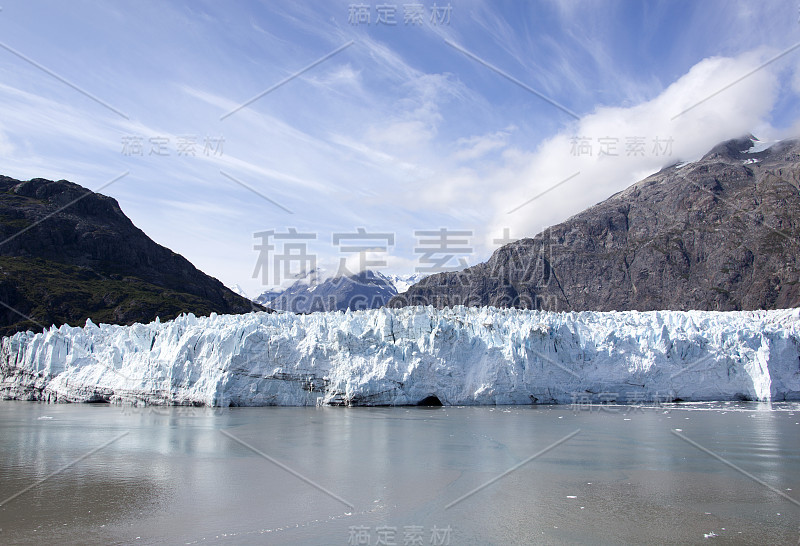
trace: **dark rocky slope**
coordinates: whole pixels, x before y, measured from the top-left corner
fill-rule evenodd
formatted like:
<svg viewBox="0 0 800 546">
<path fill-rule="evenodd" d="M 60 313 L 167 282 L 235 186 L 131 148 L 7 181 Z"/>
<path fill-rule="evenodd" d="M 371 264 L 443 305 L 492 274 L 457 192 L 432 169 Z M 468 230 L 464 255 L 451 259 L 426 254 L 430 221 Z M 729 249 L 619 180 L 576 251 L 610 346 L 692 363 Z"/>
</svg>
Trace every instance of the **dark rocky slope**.
<svg viewBox="0 0 800 546">
<path fill-rule="evenodd" d="M 390 301 L 390 306 L 430 304 L 440 307 L 459 305 L 487 305 L 555 310 L 743 310 L 800 307 L 800 141 L 783 141 L 760 153 L 747 153 L 754 143 L 749 137 L 721 143 L 696 163 L 666 168 L 541 234 L 503 246 L 485 263 L 457 272 L 430 276 Z"/>
<path fill-rule="evenodd" d="M 217 280 L 199 271 L 188 260 L 151 240 L 127 218 L 113 198 L 98 194 L 71 182 L 40 179 L 21 181 L 0 175 L 0 334 L 6 335 L 23 330 L 63 324 L 82 325 L 88 317 L 95 322 L 122 324 L 151 321 L 157 316 L 167 321 L 183 312 L 205 315 L 212 313 L 242 313 L 263 308 L 234 293 Z"/>
</svg>

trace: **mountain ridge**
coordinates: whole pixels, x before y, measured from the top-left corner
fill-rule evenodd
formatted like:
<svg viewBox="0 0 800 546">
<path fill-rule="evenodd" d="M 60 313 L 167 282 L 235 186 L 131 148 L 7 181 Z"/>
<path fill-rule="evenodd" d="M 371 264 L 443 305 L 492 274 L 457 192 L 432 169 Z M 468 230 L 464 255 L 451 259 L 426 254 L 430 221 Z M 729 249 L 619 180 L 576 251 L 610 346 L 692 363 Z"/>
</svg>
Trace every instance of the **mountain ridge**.
<svg viewBox="0 0 800 546">
<path fill-rule="evenodd" d="M 788 308 L 800 305 L 800 171 L 800 140 L 783 141 L 759 151 L 753 136 L 722 142 L 694 163 L 672 165 L 638 182 L 541 233 L 503 246 L 494 252 L 487 262 L 456 272 L 433 274 L 390 301 L 388 306 L 431 305 L 442 308 L 463 305 L 530 308 L 555 311 L 740 310 Z"/>
<path fill-rule="evenodd" d="M 323 311 L 375 309 L 384 306 L 393 296 L 403 293 L 412 285 L 426 276 L 420 273 L 402 275 L 385 273 L 375 270 L 366 270 L 356 274 L 336 275 L 324 278 L 324 271 L 317 269 L 303 276 L 286 288 L 270 288 L 252 300 L 276 310 L 299 312 L 303 313 Z"/>
<path fill-rule="evenodd" d="M 382 307 L 394 296 L 398 293 L 393 281 L 377 271 L 366 270 L 355 274 L 334 276 L 321 281 L 313 271 L 307 278 L 299 279 L 283 291 L 266 290 L 256 301 L 273 309 L 298 313 L 371 309 Z"/>
<path fill-rule="evenodd" d="M 52 325 L 84 323 L 88 317 L 95 322 L 122 324 L 152 321 L 157 315 L 165 321 L 187 311 L 201 316 L 213 313 L 239 313 L 265 309 L 228 290 L 220 281 L 201 272 L 182 256 L 153 241 L 126 216 L 115 199 L 99 194 L 66 180 L 53 181 L 41 178 L 24 181 L 0 175 L 0 303 L 0 334 L 4 335 L 31 328 L 38 329 Z"/>
</svg>

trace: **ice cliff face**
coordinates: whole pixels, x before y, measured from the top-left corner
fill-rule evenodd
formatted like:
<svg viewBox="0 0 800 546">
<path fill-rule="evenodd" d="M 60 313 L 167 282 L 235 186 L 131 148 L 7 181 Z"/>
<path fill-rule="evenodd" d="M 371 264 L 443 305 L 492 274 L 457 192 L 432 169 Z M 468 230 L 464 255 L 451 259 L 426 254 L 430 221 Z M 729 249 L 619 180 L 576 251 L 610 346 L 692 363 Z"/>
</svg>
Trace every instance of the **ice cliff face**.
<svg viewBox="0 0 800 546">
<path fill-rule="evenodd" d="M 64 326 L 41 333 L 21 333 L 3 339 L 0 357 L 0 390 L 5 397 L 49 401 L 103 401 L 159 404 L 232 405 L 390 405 L 415 404 L 432 395 L 445 404 L 510 404 L 592 402 L 633 402 L 671 399 L 696 400 L 800 400 L 800 309 L 746 312 L 611 312 L 553 313 L 512 309 L 411 307 L 305 315 L 257 313 L 199 318 L 186 314 L 172 321 L 129 326 L 95 325 L 90 322 L 83 328 Z"/>
</svg>

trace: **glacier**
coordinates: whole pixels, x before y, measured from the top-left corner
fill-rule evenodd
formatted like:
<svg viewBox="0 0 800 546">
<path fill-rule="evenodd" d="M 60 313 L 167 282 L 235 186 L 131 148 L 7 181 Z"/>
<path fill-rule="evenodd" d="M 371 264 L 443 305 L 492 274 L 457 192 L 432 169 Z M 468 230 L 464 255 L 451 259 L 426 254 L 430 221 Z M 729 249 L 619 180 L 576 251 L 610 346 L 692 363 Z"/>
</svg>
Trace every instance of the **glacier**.
<svg viewBox="0 0 800 546">
<path fill-rule="evenodd" d="M 776 401 L 800 400 L 800 309 L 732 312 L 680 311 L 559 313 L 516 309 L 408 307 L 302 315 L 258 312 L 242 315 L 181 316 L 171 321 L 123 326 L 87 323 L 84 327 L 63 326 L 39 332 L 22 332 L 3 338 L 0 359 L 0 393 L 4 398 L 53 402 L 98 402 L 205 406 L 412 405 L 433 397 L 445 405 L 475 405 L 565 403 L 742 400 Z"/>
</svg>

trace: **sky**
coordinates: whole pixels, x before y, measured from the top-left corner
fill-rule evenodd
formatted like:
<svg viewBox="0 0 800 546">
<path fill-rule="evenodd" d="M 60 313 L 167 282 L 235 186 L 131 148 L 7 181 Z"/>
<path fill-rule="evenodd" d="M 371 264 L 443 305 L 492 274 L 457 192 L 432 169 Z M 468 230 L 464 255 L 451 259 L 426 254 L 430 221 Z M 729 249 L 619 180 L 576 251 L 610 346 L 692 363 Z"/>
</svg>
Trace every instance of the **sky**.
<svg viewBox="0 0 800 546">
<path fill-rule="evenodd" d="M 331 274 L 367 267 L 399 275 L 479 264 L 507 240 L 531 237 L 668 165 L 698 159 L 719 142 L 751 133 L 766 141 L 800 136 L 800 4 L 796 1 L 577 1 L 501 2 L 470 1 L 374 2 L 53 2 L 12 0 L 0 3 L 0 173 L 19 179 L 66 179 L 115 198 L 132 221 L 155 241 L 179 253 L 203 271 L 254 296 L 314 265 Z"/>
</svg>

